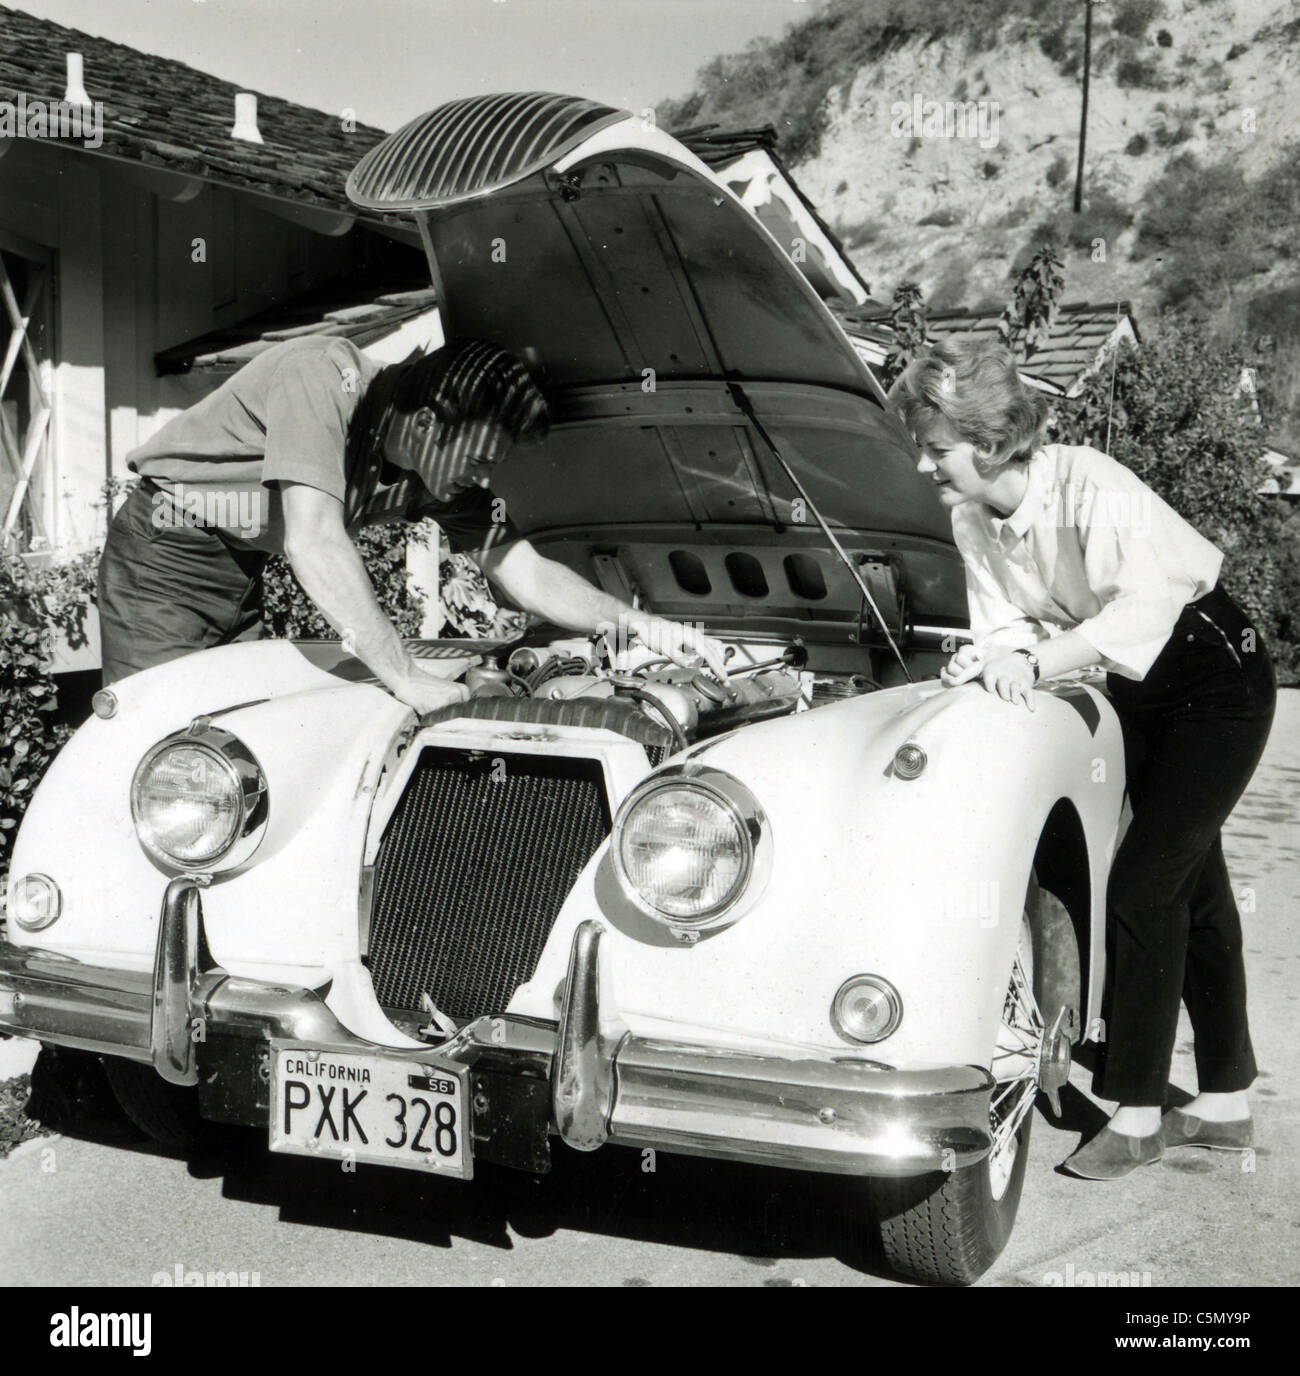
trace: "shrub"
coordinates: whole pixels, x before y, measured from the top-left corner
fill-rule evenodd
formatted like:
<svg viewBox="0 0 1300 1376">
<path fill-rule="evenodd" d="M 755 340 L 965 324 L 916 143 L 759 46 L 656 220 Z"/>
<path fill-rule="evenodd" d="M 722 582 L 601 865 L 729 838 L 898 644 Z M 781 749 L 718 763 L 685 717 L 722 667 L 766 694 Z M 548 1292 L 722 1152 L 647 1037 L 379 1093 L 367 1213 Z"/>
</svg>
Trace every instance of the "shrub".
<svg viewBox="0 0 1300 1376">
<path fill-rule="evenodd" d="M 1057 28 L 1051 28 L 1039 34 L 1038 40 L 1039 48 L 1049 59 L 1058 64 L 1065 60 L 1069 51 L 1065 31 Z"/>
<path fill-rule="evenodd" d="M 489 584 L 475 561 L 465 554 L 449 554 L 440 561 L 440 589 L 444 620 L 440 635 L 449 638 L 512 638 L 522 633 L 528 622 L 524 613 L 500 607 L 496 602 Z"/>
<path fill-rule="evenodd" d="M 1171 125 L 1161 124 L 1156 126 L 1153 131 L 1153 136 L 1157 145 L 1163 148 L 1174 147 L 1188 140 L 1192 134 L 1192 127 L 1185 121 L 1179 120 Z"/>
<path fill-rule="evenodd" d="M 1094 239 L 1099 238 L 1112 242 L 1133 223 L 1133 213 L 1107 186 L 1100 185 L 1088 193 L 1082 212 L 1076 215 L 1071 213 L 1062 226 L 1064 240 L 1072 248 L 1089 249 Z"/>
<path fill-rule="evenodd" d="M 1053 160 L 1045 175 L 1045 179 L 1049 187 L 1056 189 L 1064 182 L 1070 171 L 1069 161 L 1059 153 Z"/>
<path fill-rule="evenodd" d="M 50 660 L 53 627 L 63 628 L 71 644 L 85 643 L 84 620 L 86 602 L 92 591 L 97 555 L 89 555 L 65 565 L 46 570 L 30 569 L 20 557 L 0 557 L 0 878 L 7 871 L 9 855 L 19 822 L 35 787 L 71 731 L 57 720 L 58 696 Z"/>
<path fill-rule="evenodd" d="M 1165 7 L 1161 0 L 1122 0 L 1115 6 L 1110 25 L 1114 31 L 1136 40 L 1144 38 L 1151 23 L 1163 16 Z"/>
<path fill-rule="evenodd" d="M 1128 56 L 1120 59 L 1116 65 L 1115 74 L 1116 84 L 1120 87 L 1152 89 L 1161 89 L 1163 84 L 1158 66 L 1152 59 L 1135 56 Z"/>
<path fill-rule="evenodd" d="M 1297 684 L 1300 680 L 1300 512 L 1295 512 L 1285 521 L 1278 549 L 1277 601 L 1278 617 L 1271 647 L 1280 683 Z"/>
<path fill-rule="evenodd" d="M 397 524 L 366 528 L 353 537 L 365 563 L 382 609 L 403 636 L 417 636 L 423 619 L 423 600 L 409 591 L 406 580 L 406 550 L 408 538 L 424 544 L 428 537 L 428 527 Z M 333 639 L 337 634 L 306 595 L 286 561 L 274 556 L 267 564 L 263 579 L 263 622 L 270 636 L 297 639 Z"/>
<path fill-rule="evenodd" d="M 31 1094 L 31 1075 L 23 1074 L 0 1082 L 0 1160 L 4 1159 L 17 1146 L 38 1136 L 46 1135 L 48 1131 L 40 1122 L 28 1115 L 27 1110 Z"/>
<path fill-rule="evenodd" d="M 1300 452 L 1300 279 L 1285 288 L 1264 291 L 1243 303 L 1224 323 L 1224 334 L 1244 337 L 1248 354 L 1256 367 L 1258 398 L 1270 437 L 1281 449 L 1294 453 Z"/>
<path fill-rule="evenodd" d="M 1061 407 L 1056 428 L 1062 442 L 1103 448 L 1128 467 L 1225 554 L 1222 583 L 1257 622 L 1284 665 L 1300 656 L 1300 628 L 1291 617 L 1300 590 L 1284 550 L 1284 518 L 1274 499 L 1261 495 L 1263 435 L 1252 410 L 1235 396 L 1242 360 L 1237 354 L 1215 347 L 1194 323 L 1167 316 L 1155 336 L 1138 351 L 1126 346 L 1113 362 L 1088 379 L 1075 404 Z"/>
<path fill-rule="evenodd" d="M 1138 132 L 1133 135 L 1125 145 L 1124 152 L 1132 156 L 1140 156 L 1146 153 L 1149 147 L 1149 141 L 1144 133 Z"/>
<path fill-rule="evenodd" d="M 961 213 L 950 207 L 940 206 L 919 219 L 916 225 L 921 226 L 931 225 L 946 228 L 951 227 L 961 222 Z"/>
<path fill-rule="evenodd" d="M 1255 274 L 1274 270 L 1294 253 L 1294 225 L 1300 217 L 1300 169 L 1294 156 L 1280 158 L 1255 182 L 1247 180 L 1238 162 L 1226 159 L 1204 166 L 1188 152 L 1173 158 L 1163 174 L 1148 185 L 1143 195 L 1134 258 L 1158 257 L 1161 261 L 1155 280 L 1163 304 L 1206 312 L 1240 292 Z"/>
<path fill-rule="evenodd" d="M 852 221 L 839 225 L 838 231 L 845 244 L 851 247 L 865 245 L 877 239 L 883 231 L 883 222 L 872 218 L 868 218 L 860 221 Z"/>
</svg>

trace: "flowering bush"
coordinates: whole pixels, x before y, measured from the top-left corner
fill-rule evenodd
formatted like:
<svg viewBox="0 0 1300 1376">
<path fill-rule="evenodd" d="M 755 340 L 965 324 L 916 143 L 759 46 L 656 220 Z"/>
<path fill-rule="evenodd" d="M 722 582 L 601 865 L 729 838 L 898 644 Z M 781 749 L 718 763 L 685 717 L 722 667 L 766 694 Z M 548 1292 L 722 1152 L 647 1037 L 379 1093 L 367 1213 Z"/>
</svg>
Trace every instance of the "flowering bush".
<svg viewBox="0 0 1300 1376">
<path fill-rule="evenodd" d="M 433 618 L 439 625 L 439 636 L 449 638 L 508 638 L 523 630 L 525 615 L 498 607 L 483 573 L 468 555 L 446 553 L 439 562 L 440 615 Z M 382 608 L 403 637 L 418 637 L 425 615 L 424 599 L 408 587 L 406 579 L 406 552 L 409 541 L 426 546 L 436 529 L 428 522 L 415 525 L 396 524 L 363 530 L 356 538 Z M 263 621 L 272 636 L 301 639 L 332 639 L 337 634 L 305 595 L 285 560 L 272 558 L 264 574 Z"/>
<path fill-rule="evenodd" d="M 20 557 L 0 557 L 0 876 L 5 870 L 16 829 L 33 789 L 70 732 L 57 718 L 58 694 L 49 656 L 55 627 L 63 631 L 72 646 L 85 644 L 85 611 L 92 596 L 98 556 L 91 553 L 69 563 L 42 570 L 29 568 Z"/>
<path fill-rule="evenodd" d="M 439 563 L 440 599 L 444 622 L 440 635 L 449 638 L 492 638 L 509 639 L 523 632 L 527 619 L 525 614 L 499 607 L 493 597 L 489 584 L 476 563 L 466 554 L 448 554 Z"/>
<path fill-rule="evenodd" d="M 353 538 L 366 565 L 380 605 L 403 637 L 417 636 L 423 619 L 423 599 L 409 588 L 406 579 L 406 551 L 408 539 L 423 544 L 430 536 L 426 527 L 397 524 L 363 529 Z M 268 561 L 263 576 L 263 624 L 271 637 L 295 639 L 337 639 L 337 634 L 302 589 L 286 560 L 274 556 Z"/>
</svg>

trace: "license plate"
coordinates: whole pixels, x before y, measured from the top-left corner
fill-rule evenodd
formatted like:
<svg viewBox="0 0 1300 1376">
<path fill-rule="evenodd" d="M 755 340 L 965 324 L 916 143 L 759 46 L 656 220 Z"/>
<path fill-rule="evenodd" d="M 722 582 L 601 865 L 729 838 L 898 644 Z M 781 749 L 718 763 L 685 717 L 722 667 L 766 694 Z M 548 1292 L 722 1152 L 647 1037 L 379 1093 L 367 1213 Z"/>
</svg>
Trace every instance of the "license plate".
<svg viewBox="0 0 1300 1376">
<path fill-rule="evenodd" d="M 463 1178 L 472 1177 L 466 1069 L 462 1067 L 379 1053 L 342 1053 L 273 1045 L 271 1059 L 270 1150 L 345 1162 L 363 1161 Z"/>
</svg>

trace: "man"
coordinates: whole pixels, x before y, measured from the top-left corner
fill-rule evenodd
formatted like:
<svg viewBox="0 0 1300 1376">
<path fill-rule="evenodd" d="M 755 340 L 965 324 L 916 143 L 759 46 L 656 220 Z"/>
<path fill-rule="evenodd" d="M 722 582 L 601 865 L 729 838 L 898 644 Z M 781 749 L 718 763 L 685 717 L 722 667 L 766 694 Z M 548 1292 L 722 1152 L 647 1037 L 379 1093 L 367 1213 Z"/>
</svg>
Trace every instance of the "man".
<svg viewBox="0 0 1300 1376">
<path fill-rule="evenodd" d="M 466 698 L 466 688 L 431 675 L 410 655 L 380 605 L 350 533 L 368 524 L 433 516 L 453 549 L 470 553 L 510 603 L 569 629 L 592 634 L 612 623 L 680 664 L 699 657 L 721 674 L 721 648 L 691 628 L 631 608 L 537 551 L 519 534 L 488 488 L 490 473 L 516 442 L 544 437 L 549 422 L 545 399 L 519 360 L 477 340 L 458 343 L 382 369 L 342 338 L 309 336 L 269 348 L 129 455 L 126 464 L 143 479 L 113 519 L 100 568 L 99 591 L 104 683 L 192 651 L 258 636 L 261 569 L 271 553 L 283 553 L 310 599 L 390 692 L 417 711 L 426 713 Z"/>
</svg>

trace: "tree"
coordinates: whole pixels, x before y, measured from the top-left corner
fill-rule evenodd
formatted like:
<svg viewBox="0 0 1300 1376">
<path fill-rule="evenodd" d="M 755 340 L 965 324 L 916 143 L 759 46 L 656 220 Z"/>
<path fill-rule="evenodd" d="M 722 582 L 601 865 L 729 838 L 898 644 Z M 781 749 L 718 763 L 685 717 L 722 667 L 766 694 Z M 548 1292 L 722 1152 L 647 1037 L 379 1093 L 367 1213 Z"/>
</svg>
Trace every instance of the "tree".
<svg viewBox="0 0 1300 1376">
<path fill-rule="evenodd" d="M 894 341 L 887 355 L 881 371 L 881 384 L 888 389 L 913 359 L 917 357 L 927 344 L 927 314 L 921 290 L 915 282 L 907 281 L 899 285 L 892 297 L 890 323 Z"/>
<path fill-rule="evenodd" d="M 999 333 L 1009 349 L 1027 359 L 1047 342 L 1064 287 L 1063 264 L 1056 254 L 1053 244 L 1044 241 L 1039 247 L 1016 283 L 1012 298 L 1004 310 L 998 324 Z"/>
<path fill-rule="evenodd" d="M 1276 500 L 1258 493 L 1267 469 L 1263 462 L 1264 435 L 1252 407 L 1236 393 L 1242 360 L 1235 353 L 1214 348 L 1196 326 L 1176 317 L 1166 317 L 1155 336 L 1139 350 L 1125 342 L 1113 359 L 1088 378 L 1077 401 L 1062 404 L 1057 419 L 1057 439 L 1101 448 L 1126 465 L 1174 509 L 1225 553 L 1221 582 L 1263 630 L 1282 666 L 1300 663 L 1300 626 L 1293 623 L 1293 609 L 1300 604 L 1300 567 Z"/>
</svg>

